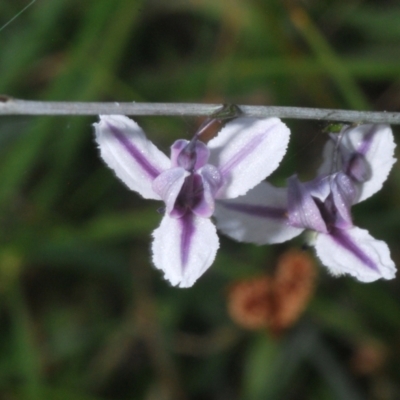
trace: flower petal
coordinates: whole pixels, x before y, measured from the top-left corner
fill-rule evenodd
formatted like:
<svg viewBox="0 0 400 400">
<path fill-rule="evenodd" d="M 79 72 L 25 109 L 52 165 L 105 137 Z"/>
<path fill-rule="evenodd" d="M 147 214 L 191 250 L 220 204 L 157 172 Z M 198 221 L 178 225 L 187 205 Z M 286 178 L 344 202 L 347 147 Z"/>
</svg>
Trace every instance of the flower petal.
<svg viewBox="0 0 400 400">
<path fill-rule="evenodd" d="M 239 241 L 257 243 L 255 244 L 280 243 L 289 240 L 301 233 L 304 229 L 292 227 L 288 224 L 287 213 L 287 190 L 283 188 L 277 188 L 266 182 L 262 182 L 251 190 L 244 196 L 231 200 L 220 200 L 216 202 L 215 216 L 217 228 L 230 237 Z"/>
<path fill-rule="evenodd" d="M 222 185 L 222 177 L 217 168 L 210 164 L 206 164 L 205 166 L 198 171 L 198 176 L 200 176 L 202 181 L 202 200 L 191 210 L 198 216 L 207 218 L 212 216 L 214 212 L 215 206 L 215 194 Z"/>
<path fill-rule="evenodd" d="M 129 188 L 141 194 L 144 198 L 153 199 L 160 199 L 158 195 L 152 190 L 152 182 L 162 171 L 170 167 L 170 161 L 167 156 L 157 149 L 157 147 L 148 140 L 142 130 L 133 120 L 121 115 L 104 115 L 100 117 L 100 122 L 94 124 L 97 144 L 98 143 L 103 160 Z"/>
<path fill-rule="evenodd" d="M 224 179 L 224 185 L 216 196 L 221 199 L 234 198 L 245 193 L 264 179 L 275 170 L 286 152 L 290 134 L 289 129 L 277 118 L 260 119 L 241 117 L 227 123 L 217 136 L 208 143 L 211 153 L 209 163 L 218 167 Z"/>
<path fill-rule="evenodd" d="M 342 130 L 343 134 L 339 147 L 342 156 L 337 161 L 341 169 L 343 160 L 351 165 L 345 166 L 350 169 L 347 173 L 361 180 L 363 175 L 367 175 L 369 179 L 360 185 L 361 191 L 357 202 L 365 200 L 376 192 L 380 190 L 392 167 L 395 162 L 394 153 L 395 145 L 392 131 L 389 125 L 365 124 L 352 128 L 346 127 Z M 326 145 L 324 151 L 324 161 L 317 174 L 332 173 L 336 145 L 331 139 Z M 355 156 L 355 152 L 363 156 L 368 166 L 364 166 L 359 157 Z"/>
<path fill-rule="evenodd" d="M 321 232 L 327 233 L 327 228 L 325 222 L 317 205 L 310 192 L 305 185 L 300 182 L 296 176 L 293 176 L 288 179 L 288 216 L 289 222 L 292 226 L 300 228 L 305 228 Z"/>
<path fill-rule="evenodd" d="M 171 157 L 170 155 L 171 161 L 171 166 L 172 168 L 180 166 L 178 164 L 178 157 L 181 152 L 189 143 L 189 141 L 184 139 L 179 139 L 174 142 L 171 147 Z"/>
<path fill-rule="evenodd" d="M 190 158 L 190 153 L 186 154 L 181 154 L 190 143 L 188 140 L 182 139 L 175 141 L 171 148 L 171 163 L 172 167 L 180 166 L 185 168 L 185 165 L 189 165 L 191 161 Z M 195 171 L 200 168 L 204 166 L 207 162 L 210 154 L 210 151 L 206 144 L 198 140 L 197 139 L 192 150 L 196 157 L 193 168 Z M 180 161 L 179 156 L 181 156 L 181 160 Z M 184 159 L 187 158 L 187 160 Z"/>
<path fill-rule="evenodd" d="M 346 230 L 335 230 L 330 234 L 319 234 L 315 243 L 316 252 L 321 261 L 329 270 L 334 275 L 349 274 L 363 282 L 371 282 L 381 278 L 386 279 L 394 279 L 396 271 L 395 264 L 391 259 L 389 249 L 385 242 L 375 239 L 369 235 L 368 231 L 356 227 Z"/>
<path fill-rule="evenodd" d="M 166 212 L 169 213 L 173 212 L 177 197 L 180 193 L 185 179 L 190 174 L 181 167 L 175 167 L 177 168 L 172 168 L 161 173 L 158 177 L 154 179 L 153 184 L 153 189 L 155 193 L 159 195 L 161 199 L 165 202 L 166 206 Z M 173 215 L 177 217 L 181 215 Z"/>
<path fill-rule="evenodd" d="M 302 184 L 305 189 L 309 192 L 312 197 L 319 200 L 323 203 L 331 192 L 331 184 L 330 186 L 331 175 L 320 175 L 310 181 L 304 182 Z"/>
<path fill-rule="evenodd" d="M 152 245 L 153 257 L 153 261 L 156 267 L 164 272 L 164 277 L 174 286 L 179 285 L 180 288 L 191 287 L 195 282 L 210 266 L 214 260 L 219 246 L 219 242 L 215 227 L 209 219 L 198 217 L 188 211 L 182 218 L 173 218 L 166 214 L 163 218 L 161 224 L 153 233 L 154 240 Z"/>
<path fill-rule="evenodd" d="M 332 206 L 334 207 L 331 214 L 335 217 L 334 226 L 342 229 L 347 229 L 353 226 L 351 214 L 351 207 L 354 202 L 357 192 L 355 185 L 351 179 L 343 172 L 340 172 L 330 178 L 331 184 L 331 193 L 333 202 Z"/>
</svg>

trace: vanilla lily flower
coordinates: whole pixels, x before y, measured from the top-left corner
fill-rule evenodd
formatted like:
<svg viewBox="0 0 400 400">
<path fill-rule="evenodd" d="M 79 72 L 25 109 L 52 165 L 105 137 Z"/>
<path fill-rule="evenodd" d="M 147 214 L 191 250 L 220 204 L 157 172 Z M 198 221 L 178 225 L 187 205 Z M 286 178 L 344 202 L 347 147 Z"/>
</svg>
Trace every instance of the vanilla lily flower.
<svg viewBox="0 0 400 400">
<path fill-rule="evenodd" d="M 396 160 L 393 156 L 395 145 L 390 127 L 385 125 L 362 125 L 355 127 L 344 126 L 339 135 L 332 135 L 324 150 L 324 159 L 316 179 L 302 184 L 295 176 L 288 178 L 288 188 L 276 188 L 264 181 L 244 196 L 233 200 L 218 202 L 216 212 L 217 228 L 229 236 L 240 241 L 253 242 L 260 244 L 283 242 L 296 236 L 306 229 L 315 232 L 313 243 L 318 257 L 333 275 L 350 274 L 360 281 L 369 282 L 382 278 L 391 280 L 395 275 L 396 270 L 386 243 L 371 237 L 367 231 L 354 226 L 351 217 L 351 206 L 369 197 L 381 188 Z"/>
<path fill-rule="evenodd" d="M 160 225 L 154 232 L 152 245 L 153 261 L 156 267 L 164 272 L 165 278 L 175 285 L 182 287 L 190 287 L 212 264 L 219 246 L 219 242 L 215 227 L 209 218 L 213 215 L 215 199 L 230 199 L 243 195 L 277 168 L 286 151 L 290 133 L 287 127 L 278 118 L 260 119 L 241 117 L 228 122 L 218 135 L 206 145 L 198 139 L 198 134 L 191 141 L 179 140 L 171 146 L 171 157 L 169 158 L 147 139 L 140 127 L 132 120 L 124 116 L 116 115 L 100 116 L 100 123 L 94 123 L 96 138 L 103 160 L 130 189 L 137 192 L 145 198 L 165 201 L 165 212 Z"/>
</svg>

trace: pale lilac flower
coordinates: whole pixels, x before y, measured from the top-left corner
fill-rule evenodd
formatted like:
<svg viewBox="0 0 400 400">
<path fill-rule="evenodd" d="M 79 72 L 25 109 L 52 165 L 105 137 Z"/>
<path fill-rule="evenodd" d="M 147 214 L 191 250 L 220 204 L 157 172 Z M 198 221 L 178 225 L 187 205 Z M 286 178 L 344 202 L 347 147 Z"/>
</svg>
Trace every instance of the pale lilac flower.
<svg viewBox="0 0 400 400">
<path fill-rule="evenodd" d="M 386 243 L 372 238 L 367 231 L 354 226 L 351 217 L 351 206 L 369 197 L 381 188 L 396 160 L 393 156 L 395 145 L 390 127 L 385 125 L 361 125 L 356 127 L 344 127 L 339 135 L 332 135 L 324 150 L 324 160 L 319 170 L 317 178 L 309 182 L 301 183 L 296 176 L 289 178 L 287 188 L 276 188 L 267 183 L 263 182 L 243 196 L 233 200 L 218 202 L 216 210 L 217 228 L 229 236 L 240 241 L 253 242 L 260 244 L 283 242 L 296 236 L 306 229 L 315 232 L 314 244 L 318 258 L 334 275 L 349 274 L 364 282 L 370 282 L 380 278 L 392 279 L 395 275 L 396 270 Z"/>
<path fill-rule="evenodd" d="M 96 139 L 103 159 L 122 181 L 131 189 L 148 199 L 163 200 L 165 204 L 165 213 L 160 225 L 153 233 L 154 240 L 152 245 L 153 261 L 156 267 L 164 272 L 165 278 L 175 285 L 182 287 L 190 287 L 207 270 L 214 260 L 219 244 L 215 226 L 210 219 L 214 212 L 214 199 L 230 199 L 244 194 L 276 169 L 286 151 L 290 133 L 287 127 L 277 118 L 259 119 L 241 117 L 227 123 L 217 136 L 206 145 L 195 136 L 191 141 L 179 140 L 172 145 L 170 159 L 147 139 L 144 133 L 136 123 L 125 116 L 100 116 L 100 122 L 95 124 Z"/>
</svg>

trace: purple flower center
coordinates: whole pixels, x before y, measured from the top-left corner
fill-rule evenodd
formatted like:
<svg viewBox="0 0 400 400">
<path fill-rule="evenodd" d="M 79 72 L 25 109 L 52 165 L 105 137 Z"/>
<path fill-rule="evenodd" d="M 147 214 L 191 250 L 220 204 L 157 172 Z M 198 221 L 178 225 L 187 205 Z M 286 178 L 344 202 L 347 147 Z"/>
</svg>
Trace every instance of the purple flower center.
<svg viewBox="0 0 400 400">
<path fill-rule="evenodd" d="M 309 229 L 323 233 L 331 232 L 333 228 L 342 229 L 352 228 L 351 207 L 355 200 L 357 191 L 353 180 L 344 173 L 340 172 L 336 174 L 327 176 L 323 179 L 319 178 L 315 182 L 317 183 L 301 184 L 295 176 L 289 179 L 288 193 L 289 213 L 289 221 L 292 226 Z"/>
<path fill-rule="evenodd" d="M 210 217 L 214 210 L 214 196 L 216 192 L 222 184 L 222 178 L 217 168 L 207 163 L 209 156 L 209 150 L 205 144 L 199 141 L 195 137 L 189 142 L 181 140 L 174 143 L 171 156 L 172 164 L 185 169 L 189 174 L 185 179 L 171 211 L 170 215 L 176 218 L 181 218 L 189 212 L 192 212 L 199 216 L 206 217 Z"/>
<path fill-rule="evenodd" d="M 319 211 L 329 233 L 334 229 L 344 229 L 352 227 L 352 221 L 350 211 L 350 209 L 347 210 L 347 215 L 343 217 L 335 203 L 332 192 L 323 203 L 320 199 L 314 199 L 315 203 L 319 210 Z"/>
<path fill-rule="evenodd" d="M 192 173 L 185 178 L 183 185 L 174 205 L 173 212 L 174 216 L 184 216 L 186 212 L 194 210 L 203 201 L 204 193 L 204 188 L 202 178 L 198 173 Z"/>
</svg>

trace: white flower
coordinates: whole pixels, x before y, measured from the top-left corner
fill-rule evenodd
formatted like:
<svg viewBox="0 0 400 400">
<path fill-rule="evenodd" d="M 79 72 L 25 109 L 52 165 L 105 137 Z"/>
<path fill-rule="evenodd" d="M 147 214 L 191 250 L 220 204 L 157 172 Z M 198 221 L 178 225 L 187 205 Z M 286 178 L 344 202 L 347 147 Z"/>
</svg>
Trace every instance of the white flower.
<svg viewBox="0 0 400 400">
<path fill-rule="evenodd" d="M 182 287 L 190 287 L 212 264 L 219 246 L 219 242 L 215 227 L 210 219 L 214 212 L 214 199 L 230 199 L 244 194 L 264 179 L 277 168 L 286 151 L 290 133 L 287 127 L 277 118 L 259 119 L 240 117 L 226 124 L 219 134 L 206 145 L 195 136 L 191 141 L 179 140 L 172 145 L 170 159 L 147 139 L 139 125 L 123 115 L 100 116 L 100 122 L 95 124 L 96 140 L 99 146 L 102 157 L 107 164 L 128 187 L 148 199 L 162 200 L 166 203 L 165 214 L 160 225 L 153 233 L 154 240 L 152 245 L 153 261 L 156 267 L 164 272 L 165 278 L 175 285 Z"/>
<path fill-rule="evenodd" d="M 332 135 L 324 150 L 324 161 L 318 172 L 318 177 L 310 182 L 302 183 L 294 176 L 289 178 L 287 189 L 274 187 L 264 182 L 250 191 L 246 195 L 231 201 L 219 201 L 216 210 L 217 227 L 226 234 L 240 241 L 253 242 L 260 244 L 283 242 L 296 236 L 306 229 L 316 232 L 314 244 L 317 255 L 333 275 L 349 274 L 364 282 L 370 282 L 380 278 L 391 279 L 395 276 L 396 269 L 386 243 L 375 239 L 366 231 L 354 226 L 351 217 L 351 206 L 369 197 L 381 188 L 396 160 L 393 156 L 395 145 L 390 127 L 385 125 L 361 125 L 356 127 L 344 127 L 339 135 Z"/>
</svg>

